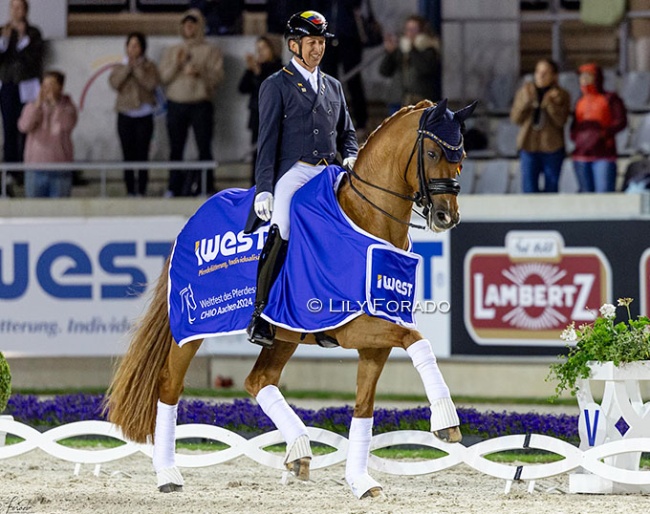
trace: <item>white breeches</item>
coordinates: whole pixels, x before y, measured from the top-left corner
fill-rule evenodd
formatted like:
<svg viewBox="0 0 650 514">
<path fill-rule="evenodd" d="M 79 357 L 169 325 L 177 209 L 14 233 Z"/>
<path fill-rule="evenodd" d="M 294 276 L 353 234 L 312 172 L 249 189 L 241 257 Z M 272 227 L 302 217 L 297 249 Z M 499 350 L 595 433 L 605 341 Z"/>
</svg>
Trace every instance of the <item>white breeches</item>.
<svg viewBox="0 0 650 514">
<path fill-rule="evenodd" d="M 288 241 L 290 229 L 290 207 L 292 198 L 295 192 L 324 169 L 325 165 L 312 165 L 298 161 L 279 179 L 275 186 L 274 191 L 273 211 L 270 223 L 278 225 L 281 238 Z"/>
</svg>

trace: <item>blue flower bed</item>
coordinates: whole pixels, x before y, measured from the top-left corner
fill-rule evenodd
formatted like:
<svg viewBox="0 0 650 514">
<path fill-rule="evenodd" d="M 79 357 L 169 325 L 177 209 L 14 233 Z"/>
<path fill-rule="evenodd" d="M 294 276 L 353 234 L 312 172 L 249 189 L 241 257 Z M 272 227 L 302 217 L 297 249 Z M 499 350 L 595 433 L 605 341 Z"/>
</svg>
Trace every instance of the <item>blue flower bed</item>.
<svg viewBox="0 0 650 514">
<path fill-rule="evenodd" d="M 579 441 L 577 416 L 528 413 L 500 412 L 480 412 L 475 409 L 459 408 L 458 412 L 463 434 L 489 438 L 507 435 L 531 433 L 551 436 L 571 442 Z M 21 422 L 33 426 L 53 426 L 82 420 L 104 420 L 101 411 L 104 397 L 100 395 L 78 394 L 56 396 L 50 399 L 41 399 L 32 395 L 13 394 L 10 398 L 5 412 Z M 235 432 L 254 435 L 274 430 L 274 426 L 257 404 L 248 399 L 238 399 L 231 403 L 210 403 L 199 400 L 183 400 L 179 403 L 178 424 L 199 423 L 220 426 Z M 401 430 L 429 430 L 430 411 L 428 406 L 410 409 L 376 409 L 374 415 L 374 434 Z M 323 428 L 343 435 L 347 434 L 353 411 L 352 406 L 323 408 L 318 410 L 293 407 L 297 414 L 308 426 Z"/>
</svg>

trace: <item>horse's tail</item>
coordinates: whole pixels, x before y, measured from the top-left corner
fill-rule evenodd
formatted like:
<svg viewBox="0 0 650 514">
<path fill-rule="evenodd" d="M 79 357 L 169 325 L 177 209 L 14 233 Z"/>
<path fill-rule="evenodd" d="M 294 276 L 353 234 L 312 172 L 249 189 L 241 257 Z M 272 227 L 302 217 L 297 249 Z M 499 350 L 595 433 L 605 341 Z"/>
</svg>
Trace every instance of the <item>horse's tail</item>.
<svg viewBox="0 0 650 514">
<path fill-rule="evenodd" d="M 133 442 L 144 443 L 153 439 L 159 394 L 159 376 L 166 362 L 173 340 L 170 328 L 167 307 L 167 288 L 169 263 L 168 259 L 155 287 L 149 306 L 135 328 L 128 351 L 119 363 L 108 391 L 103 411 L 108 413 L 108 420 L 121 428 L 124 436 Z"/>
</svg>

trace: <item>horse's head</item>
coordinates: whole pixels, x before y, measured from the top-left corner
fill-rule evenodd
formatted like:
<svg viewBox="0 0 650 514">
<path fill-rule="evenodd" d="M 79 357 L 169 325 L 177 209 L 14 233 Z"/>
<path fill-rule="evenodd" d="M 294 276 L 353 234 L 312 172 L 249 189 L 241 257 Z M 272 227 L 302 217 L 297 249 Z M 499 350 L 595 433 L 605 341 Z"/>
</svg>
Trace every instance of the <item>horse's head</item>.
<svg viewBox="0 0 650 514">
<path fill-rule="evenodd" d="M 416 203 L 422 208 L 427 220 L 427 224 L 430 229 L 439 232 L 453 228 L 460 220 L 457 196 L 460 191 L 460 186 L 456 178 L 460 172 L 462 162 L 465 156 L 462 132 L 463 123 L 472 113 L 476 106 L 476 101 L 455 113 L 447 108 L 447 101 L 443 100 L 437 104 L 432 105 L 428 102 L 421 102 L 415 106 L 409 118 L 419 117 L 417 132 L 418 136 L 406 166 L 406 180 L 415 192 L 417 199 Z"/>
</svg>

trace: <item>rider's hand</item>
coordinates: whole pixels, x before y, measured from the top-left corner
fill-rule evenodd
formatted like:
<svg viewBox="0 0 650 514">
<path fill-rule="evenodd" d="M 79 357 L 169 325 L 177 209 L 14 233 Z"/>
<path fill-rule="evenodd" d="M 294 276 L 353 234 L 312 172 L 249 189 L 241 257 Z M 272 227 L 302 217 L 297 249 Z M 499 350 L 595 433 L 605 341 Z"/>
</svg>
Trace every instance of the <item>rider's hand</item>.
<svg viewBox="0 0 650 514">
<path fill-rule="evenodd" d="M 269 192 L 261 192 L 256 195 L 254 203 L 254 209 L 257 217 L 264 221 L 270 221 L 273 208 L 273 194 Z"/>
<path fill-rule="evenodd" d="M 357 157 L 351 157 L 353 156 L 349 157 L 348 157 L 343 160 L 343 167 L 346 168 L 353 169 L 357 159 Z"/>
</svg>

